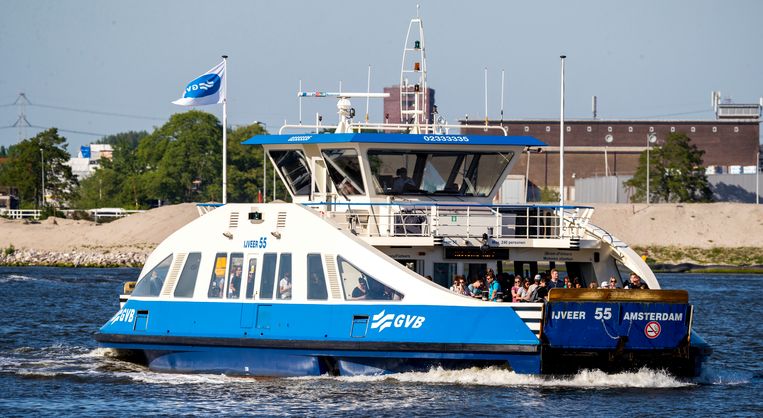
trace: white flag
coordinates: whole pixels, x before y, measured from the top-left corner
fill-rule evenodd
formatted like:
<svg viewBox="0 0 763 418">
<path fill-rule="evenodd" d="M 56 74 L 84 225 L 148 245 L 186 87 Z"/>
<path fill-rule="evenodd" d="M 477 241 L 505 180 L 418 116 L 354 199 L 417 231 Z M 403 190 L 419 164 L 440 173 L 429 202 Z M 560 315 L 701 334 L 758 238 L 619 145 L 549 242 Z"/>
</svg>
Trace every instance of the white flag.
<svg viewBox="0 0 763 418">
<path fill-rule="evenodd" d="M 186 106 L 208 105 L 212 104 L 223 103 L 226 94 L 223 82 L 225 75 L 225 60 L 189 83 L 187 85 L 181 98 L 172 102 L 177 105 Z"/>
</svg>

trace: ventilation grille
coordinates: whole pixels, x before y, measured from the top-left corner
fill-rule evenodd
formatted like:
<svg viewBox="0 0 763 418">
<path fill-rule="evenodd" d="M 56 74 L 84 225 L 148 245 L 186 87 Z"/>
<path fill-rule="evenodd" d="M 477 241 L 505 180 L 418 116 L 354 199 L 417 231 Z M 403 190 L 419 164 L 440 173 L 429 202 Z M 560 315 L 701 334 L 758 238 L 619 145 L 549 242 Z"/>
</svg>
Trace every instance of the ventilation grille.
<svg viewBox="0 0 763 418">
<path fill-rule="evenodd" d="M 177 253 L 174 260 L 164 284 L 162 289 L 161 296 L 169 296 L 173 290 L 177 281 L 182 267 L 188 254 L 184 253 Z"/>
<path fill-rule="evenodd" d="M 336 264 L 336 255 L 324 255 L 324 259 L 332 297 L 334 299 L 342 299 L 341 291 L 338 279 Z"/>
<path fill-rule="evenodd" d="M 232 212 L 230 213 L 229 224 L 229 228 L 237 228 L 239 223 L 239 212 Z"/>
<path fill-rule="evenodd" d="M 278 212 L 277 223 L 277 228 L 284 228 L 286 225 L 286 219 L 287 213 L 285 212 Z"/>
</svg>

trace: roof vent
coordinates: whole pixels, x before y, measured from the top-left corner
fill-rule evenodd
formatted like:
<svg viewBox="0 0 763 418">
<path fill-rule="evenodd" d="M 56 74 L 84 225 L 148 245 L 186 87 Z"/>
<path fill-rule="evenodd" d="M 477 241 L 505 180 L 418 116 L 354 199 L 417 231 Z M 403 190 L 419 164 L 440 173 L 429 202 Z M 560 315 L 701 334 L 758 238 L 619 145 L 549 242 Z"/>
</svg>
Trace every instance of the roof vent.
<svg viewBox="0 0 763 418">
<path fill-rule="evenodd" d="M 336 255 L 324 255 L 324 261 L 326 266 L 326 270 L 329 281 L 329 286 L 331 291 L 332 299 L 341 299 L 341 293 L 336 266 Z"/>
<path fill-rule="evenodd" d="M 177 253 L 174 260 L 165 282 L 162 289 L 161 296 L 167 296 L 171 295 L 171 293 L 179 276 L 181 268 L 185 261 L 187 254 L 185 253 Z"/>
<path fill-rule="evenodd" d="M 230 213 L 229 224 L 229 228 L 237 228 L 239 223 L 239 212 L 232 212 Z"/>
</svg>

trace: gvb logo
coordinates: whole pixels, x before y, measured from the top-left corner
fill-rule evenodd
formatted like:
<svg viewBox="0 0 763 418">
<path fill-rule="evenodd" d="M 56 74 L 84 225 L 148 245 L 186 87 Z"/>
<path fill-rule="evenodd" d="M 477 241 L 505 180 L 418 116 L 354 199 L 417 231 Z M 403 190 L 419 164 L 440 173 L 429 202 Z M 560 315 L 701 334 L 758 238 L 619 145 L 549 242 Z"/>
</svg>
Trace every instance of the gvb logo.
<svg viewBox="0 0 763 418">
<path fill-rule="evenodd" d="M 221 83 L 220 84 L 221 78 L 218 74 L 205 74 L 195 79 L 188 84 L 184 96 L 186 98 L 198 98 L 208 96 L 216 93 L 219 91 Z"/>
<path fill-rule="evenodd" d="M 371 329 L 376 329 L 380 332 L 389 327 L 402 328 L 410 328 L 417 329 L 422 326 L 426 319 L 424 316 L 401 314 L 396 315 L 392 313 L 387 314 L 385 309 L 372 317 Z"/>
</svg>

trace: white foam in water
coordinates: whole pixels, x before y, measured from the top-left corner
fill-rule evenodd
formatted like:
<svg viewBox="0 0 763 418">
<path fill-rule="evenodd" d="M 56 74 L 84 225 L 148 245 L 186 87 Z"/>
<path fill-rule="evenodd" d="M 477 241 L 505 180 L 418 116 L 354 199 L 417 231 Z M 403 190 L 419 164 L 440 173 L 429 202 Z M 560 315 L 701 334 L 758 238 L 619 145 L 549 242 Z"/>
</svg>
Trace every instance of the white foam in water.
<svg viewBox="0 0 763 418">
<path fill-rule="evenodd" d="M 753 378 L 753 373 L 747 371 L 728 369 L 723 369 L 712 366 L 704 366 L 700 375 L 695 380 L 698 384 L 715 385 L 739 385 L 749 383 Z"/>
<path fill-rule="evenodd" d="M 10 274 L 6 276 L 0 276 L 0 284 L 13 282 L 28 281 L 36 280 L 34 277 L 22 275 L 12 274 Z"/>
<path fill-rule="evenodd" d="M 508 370 L 491 367 L 489 368 L 474 368 L 462 370 L 446 370 L 439 368 L 433 369 L 427 372 L 414 372 L 377 376 L 340 377 L 341 380 L 371 382 L 375 381 L 392 380 L 409 383 L 433 383 L 517 387 L 560 387 L 583 388 L 623 388 L 627 387 L 642 388 L 672 388 L 690 386 L 695 383 L 680 380 L 666 372 L 647 369 L 642 369 L 636 372 L 628 372 L 613 374 L 609 374 L 596 370 L 585 370 L 571 376 L 544 376 L 520 374 Z"/>
</svg>

